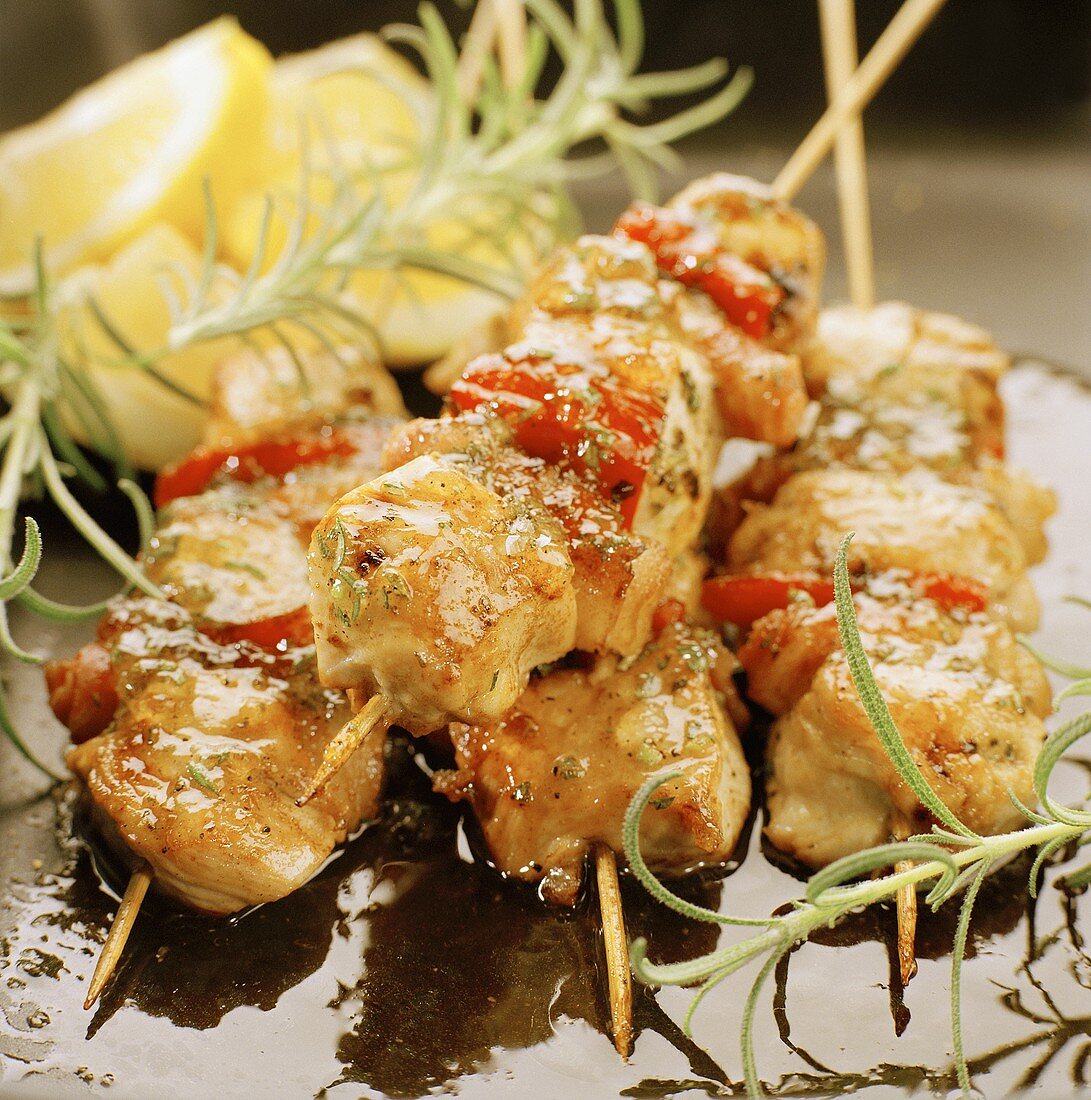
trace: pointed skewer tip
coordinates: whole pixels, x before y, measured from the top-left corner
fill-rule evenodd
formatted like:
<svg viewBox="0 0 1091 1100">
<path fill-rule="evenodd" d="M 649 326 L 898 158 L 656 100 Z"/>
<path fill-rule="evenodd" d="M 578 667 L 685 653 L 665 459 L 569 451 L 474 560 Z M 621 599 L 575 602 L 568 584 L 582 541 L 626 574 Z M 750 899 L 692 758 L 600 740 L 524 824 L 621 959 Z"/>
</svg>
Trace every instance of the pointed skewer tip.
<svg viewBox="0 0 1091 1100">
<path fill-rule="evenodd" d="M 612 1028 L 614 1045 L 622 1059 L 627 1062 L 632 1048 L 634 1030 L 631 974 L 615 852 L 605 844 L 597 843 L 594 850 L 600 912 L 606 957 Z"/>
<path fill-rule="evenodd" d="M 304 791 L 296 800 L 296 806 L 302 807 L 322 789 L 375 730 L 389 726 L 393 712 L 392 704 L 385 695 L 377 694 L 367 701 L 347 723 L 326 747 L 321 764 Z M 352 702 L 354 693 L 349 693 Z"/>
<path fill-rule="evenodd" d="M 153 873 L 145 862 L 133 871 L 96 964 L 84 1004 L 84 1010 L 91 1010 L 113 975 L 128 939 L 144 898 L 153 879 Z"/>
<path fill-rule="evenodd" d="M 915 885 L 909 885 L 900 889 L 896 897 L 897 917 L 897 945 L 900 977 L 903 991 L 916 974 L 918 969 L 915 946 L 917 919 L 917 899 Z M 895 870 L 899 873 L 911 869 L 913 865 L 911 861 L 902 861 L 896 864 Z"/>
</svg>

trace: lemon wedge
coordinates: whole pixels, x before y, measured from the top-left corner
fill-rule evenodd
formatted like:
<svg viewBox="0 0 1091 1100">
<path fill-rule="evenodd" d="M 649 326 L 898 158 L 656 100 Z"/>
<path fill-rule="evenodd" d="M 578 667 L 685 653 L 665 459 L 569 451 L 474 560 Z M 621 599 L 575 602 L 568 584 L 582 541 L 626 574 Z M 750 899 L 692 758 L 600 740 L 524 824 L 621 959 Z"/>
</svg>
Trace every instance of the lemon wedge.
<svg viewBox="0 0 1091 1100">
<path fill-rule="evenodd" d="M 106 264 L 81 266 L 59 282 L 55 295 L 57 331 L 60 343 L 70 362 L 82 364 L 103 405 L 126 456 L 135 467 L 155 470 L 189 452 L 201 439 L 208 416 L 207 406 L 215 367 L 237 347 L 234 341 L 224 339 L 199 343 L 155 359 L 157 377 L 127 360 L 115 336 L 137 351 L 152 352 L 163 348 L 171 324 L 170 295 L 185 301 L 182 277 L 196 278 L 202 259 L 190 240 L 169 224 L 154 224 Z M 65 409 L 65 426 L 80 443 L 95 445 L 97 441 L 73 408 Z M 107 332 L 90 303 L 92 299 L 116 336 Z"/>
<path fill-rule="evenodd" d="M 384 168 L 405 152 L 411 154 L 420 148 L 422 128 L 434 110 L 429 82 L 404 58 L 373 34 L 360 34 L 330 43 L 313 51 L 278 58 L 273 71 L 269 147 L 265 163 L 266 178 L 296 182 L 304 133 L 316 164 L 327 164 L 331 150 L 355 164 L 371 162 Z"/>
<path fill-rule="evenodd" d="M 403 57 L 374 35 L 361 34 L 300 54 L 279 59 L 274 66 L 269 148 L 263 162 L 264 184 L 239 202 L 224 228 L 224 248 L 232 263 L 242 270 L 249 266 L 257 247 L 266 194 L 278 201 L 266 241 L 265 268 L 273 264 L 287 237 L 287 222 L 295 211 L 305 145 L 312 174 L 309 196 L 313 206 L 320 209 L 333 196 L 333 173 L 351 173 L 357 190 L 363 196 L 380 186 L 385 202 L 394 207 L 411 188 L 435 104 L 431 86 Z M 437 359 L 465 334 L 496 314 L 505 304 L 497 296 L 468 286 L 463 281 L 434 273 L 407 270 L 395 273 L 362 271 L 351 277 L 344 292 L 344 303 L 367 318 L 379 331 L 388 367 L 411 366 Z M 496 249 L 467 232 L 467 223 L 481 213 L 467 210 L 465 218 L 437 221 L 422 232 L 430 248 L 459 250 L 464 256 L 483 262 L 503 261 Z M 531 260 L 534 250 L 522 248 Z"/>
<path fill-rule="evenodd" d="M 273 68 L 267 141 L 259 164 L 259 184 L 236 203 L 223 228 L 223 248 L 228 260 L 241 270 L 248 269 L 256 249 L 267 196 L 277 201 L 266 241 L 265 270 L 273 264 L 288 235 L 288 223 L 296 212 L 304 155 L 308 156 L 310 202 L 320 208 L 329 202 L 335 190 L 334 174 L 370 167 L 383 172 L 385 199 L 393 201 L 406 189 L 412 177 L 391 171 L 399 158 L 412 157 L 421 145 L 422 125 L 432 108 L 429 84 L 407 60 L 390 48 L 375 34 L 359 34 L 312 50 L 278 59 Z M 362 191 L 367 192 L 371 183 L 356 180 Z"/>
<path fill-rule="evenodd" d="M 0 137 L 0 294 L 26 294 L 32 279 L 31 257 L 35 236 L 42 235 L 48 266 L 59 273 L 84 262 L 103 259 L 157 221 L 169 222 L 196 241 L 202 237 L 204 216 L 203 178 L 210 177 L 218 209 L 226 211 L 257 182 L 265 144 L 271 62 L 268 52 L 229 18 L 222 18 L 120 68 L 79 93 L 40 121 Z"/>
</svg>

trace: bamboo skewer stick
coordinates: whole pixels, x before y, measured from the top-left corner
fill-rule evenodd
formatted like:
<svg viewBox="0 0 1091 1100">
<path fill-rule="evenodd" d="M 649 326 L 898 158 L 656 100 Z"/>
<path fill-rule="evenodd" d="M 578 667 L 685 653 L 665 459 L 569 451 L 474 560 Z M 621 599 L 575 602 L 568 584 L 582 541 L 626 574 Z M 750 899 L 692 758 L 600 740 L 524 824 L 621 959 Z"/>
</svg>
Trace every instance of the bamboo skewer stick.
<svg viewBox="0 0 1091 1100">
<path fill-rule="evenodd" d="M 459 55 L 457 73 L 459 90 L 465 103 L 474 103 L 483 78 L 485 60 L 495 40 L 497 31 L 497 10 L 493 0 L 478 0 Z"/>
<path fill-rule="evenodd" d="M 302 806 L 312 798 L 364 743 L 377 730 L 381 735 L 393 722 L 397 713 L 391 701 L 384 694 L 377 694 L 364 703 L 326 747 L 321 765 L 310 781 L 305 791 L 296 801 L 296 806 Z M 358 698 L 357 692 L 350 692 L 350 704 L 357 706 Z"/>
<path fill-rule="evenodd" d="M 607 845 L 600 843 L 594 847 L 600 917 L 605 949 L 614 1047 L 626 1061 L 631 1051 L 633 1036 L 633 1007 L 631 973 L 628 952 L 628 947 L 615 853 Z"/>
<path fill-rule="evenodd" d="M 112 977 L 128 939 L 144 898 L 153 879 L 151 868 L 145 863 L 133 871 L 95 967 L 83 1008 L 88 1011 L 95 1003 Z"/>
<path fill-rule="evenodd" d="M 917 920 L 917 895 L 915 885 L 910 884 L 901 888 L 896 895 L 898 934 L 897 940 L 899 968 L 903 990 L 915 975 L 917 971 L 915 943 Z M 894 872 L 899 873 L 913 869 L 913 861 L 898 861 Z"/>
<path fill-rule="evenodd" d="M 946 0 L 906 0 L 889 25 L 847 83 L 800 145 L 773 182 L 772 189 L 777 198 L 790 202 L 831 149 L 844 123 L 861 112 L 927 26 Z"/>
<path fill-rule="evenodd" d="M 846 117 L 836 133 L 835 160 L 840 214 L 851 300 L 857 307 L 870 309 L 875 301 L 872 243 L 863 123 L 861 114 Z M 857 46 L 855 20 L 855 0 L 818 0 L 827 95 L 832 106 L 852 79 L 857 62 Z M 915 944 L 917 920 L 917 899 L 915 887 L 911 885 L 900 889 L 896 896 L 897 924 L 897 948 L 900 976 L 903 990 L 917 971 Z M 912 869 L 912 861 L 901 861 L 895 866 L 898 872 Z M 899 835 L 908 835 L 908 829 L 902 829 Z"/>
<path fill-rule="evenodd" d="M 519 85 L 525 72 L 527 59 L 527 38 L 528 34 L 525 9 L 523 0 L 495 0 L 497 27 L 497 39 L 501 78 L 504 87 L 509 90 Z"/>
<path fill-rule="evenodd" d="M 872 238 L 863 121 L 859 113 L 845 122 L 836 137 L 835 160 L 841 223 L 851 302 L 861 308 L 870 309 L 875 303 Z M 819 0 L 819 9 L 827 95 L 831 105 L 850 79 L 857 66 L 857 46 L 854 0 Z"/>
<path fill-rule="evenodd" d="M 896 895 L 897 925 L 897 950 L 901 982 L 903 991 L 917 972 L 917 965 L 915 945 L 917 922 L 917 894 L 914 884 L 900 889 Z M 913 832 L 911 822 L 904 820 L 896 822 L 895 837 L 899 840 L 905 840 Z M 912 861 L 904 860 L 895 864 L 895 873 L 911 870 L 914 865 Z"/>
</svg>

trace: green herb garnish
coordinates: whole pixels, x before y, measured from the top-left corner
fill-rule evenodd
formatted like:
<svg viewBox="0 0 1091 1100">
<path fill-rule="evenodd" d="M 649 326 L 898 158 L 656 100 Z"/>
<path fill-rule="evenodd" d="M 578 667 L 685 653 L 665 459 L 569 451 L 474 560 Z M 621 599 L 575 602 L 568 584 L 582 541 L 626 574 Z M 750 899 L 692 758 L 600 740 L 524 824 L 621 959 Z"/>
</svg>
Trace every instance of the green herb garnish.
<svg viewBox="0 0 1091 1100">
<path fill-rule="evenodd" d="M 804 894 L 779 916 L 739 917 L 711 910 L 680 898 L 655 878 L 640 853 L 638 824 L 658 788 L 683 775 L 678 771 L 651 777 L 634 797 L 626 815 L 623 834 L 625 852 L 634 875 L 657 900 L 687 918 L 725 926 L 749 927 L 755 931 L 748 938 L 686 962 L 659 965 L 648 960 L 646 940 L 639 938 L 630 945 L 633 970 L 639 979 L 653 985 L 699 985 L 682 1025 L 689 1036 L 694 1012 L 710 990 L 754 959 L 764 959 L 745 1002 L 740 1035 L 741 1058 L 749 1096 L 764 1096 L 753 1045 L 753 1024 L 762 989 L 782 958 L 820 928 L 831 926 L 855 910 L 893 899 L 904 886 L 931 886 L 925 900 L 934 910 L 964 889 L 953 947 L 950 992 L 955 1061 L 960 1090 L 967 1098 L 973 1093 L 963 1040 L 961 978 L 970 921 L 981 884 L 991 869 L 1016 853 L 1037 851 L 1028 879 L 1029 894 L 1036 897 L 1040 872 L 1049 859 L 1070 845 L 1075 851 L 1091 834 L 1091 809 L 1060 805 L 1047 793 L 1051 774 L 1067 750 L 1091 733 L 1091 712 L 1080 715 L 1051 733 L 1040 751 L 1034 769 L 1034 786 L 1042 811 L 1036 812 L 1009 795 L 1028 822 L 1027 828 L 1003 834 L 980 836 L 962 822 L 934 795 L 908 751 L 876 683 L 861 640 L 852 599 L 846 557 L 850 535 L 840 545 L 834 576 L 837 618 L 852 677 L 871 724 L 900 775 L 939 822 L 930 833 L 861 851 L 830 864 L 809 878 Z M 1091 885 L 1090 864 L 1064 875 L 1057 884 L 1072 890 Z M 1050 665 L 1081 682 L 1091 671 L 1053 661 Z M 890 873 L 890 869 L 907 860 L 911 869 Z"/>
<path fill-rule="evenodd" d="M 65 484 L 72 477 L 99 492 L 115 484 L 132 500 L 145 543 L 151 529 L 152 509 L 132 479 L 120 438 L 90 368 L 100 366 L 137 371 L 181 401 L 204 403 L 160 370 L 164 357 L 195 344 L 232 336 L 250 347 L 259 331 L 287 349 L 305 384 L 299 340 L 318 341 L 330 354 L 346 343 L 381 351 L 374 324 L 341 294 L 355 271 L 431 270 L 508 299 L 522 292 L 527 260 L 508 247 L 512 225 L 519 227 L 541 255 L 579 228 L 567 181 L 620 167 L 638 196 L 654 195 L 656 167 L 672 160 L 670 143 L 723 117 L 740 102 L 752 82 L 750 70 L 739 70 L 727 83 L 728 65 L 721 59 L 676 72 L 637 73 L 645 36 L 639 0 L 614 0 L 614 31 L 600 0 L 577 0 L 571 17 L 553 0 L 526 0 L 529 19 L 527 61 L 523 79 L 507 89 L 491 64 L 472 103 L 458 89 L 458 48 L 432 3 L 421 4 L 420 25 L 388 27 L 385 36 L 418 52 L 431 81 L 433 100 L 418 146 L 389 166 L 339 161 L 316 172 L 307 154 L 296 194 L 284 198 L 289 231 L 280 254 L 272 255 L 274 200 L 269 196 L 249 269 L 235 272 L 218 259 L 217 242 L 222 236 L 211 192 L 206 185 L 205 250 L 197 277 L 171 287 L 171 325 L 161 348 L 135 348 L 76 278 L 64 280 L 64 300 L 83 306 L 112 347 L 110 354 L 92 354 L 90 340 L 62 340 L 41 241 L 34 251 L 35 284 L 25 305 L 0 315 L 0 382 L 10 407 L 0 418 L 0 647 L 21 661 L 39 664 L 41 659 L 18 646 L 8 629 L 8 603 L 14 599 L 33 612 L 59 621 L 97 616 L 103 606 L 74 607 L 48 600 L 30 588 L 42 552 L 39 529 L 27 519 L 23 557 L 15 559 L 16 516 L 24 491 L 47 494 L 84 540 L 121 576 L 126 585 L 156 598 L 165 596 L 140 567 L 87 512 Z M 625 117 L 665 97 L 697 93 L 721 85 L 710 97 L 664 120 L 641 126 Z M 465 222 L 468 236 L 445 251 L 426 245 L 427 227 L 457 219 Z M 397 204 L 384 201 L 383 174 L 413 172 L 414 184 Z M 70 423 L 114 467 L 108 480 L 86 459 L 67 428 Z M 0 701 L 0 730 L 51 779 L 57 776 L 36 759 L 8 721 Z M 337 578 L 352 594 L 345 618 L 357 619 L 363 598 L 355 578 L 341 571 Z M 475 240 L 489 241 L 496 263 L 471 260 Z M 331 194 L 320 206 L 311 201 L 312 181 L 321 174 Z M 551 51 L 563 61 L 563 72 L 552 84 L 544 75 Z M 603 145 L 606 155 L 572 155 L 590 144 Z M 327 539 L 319 539 L 320 554 L 333 549 Z"/>
<path fill-rule="evenodd" d="M 208 772 L 198 763 L 192 761 L 187 764 L 186 771 L 196 785 L 217 797 L 221 797 L 222 793 Z"/>
</svg>

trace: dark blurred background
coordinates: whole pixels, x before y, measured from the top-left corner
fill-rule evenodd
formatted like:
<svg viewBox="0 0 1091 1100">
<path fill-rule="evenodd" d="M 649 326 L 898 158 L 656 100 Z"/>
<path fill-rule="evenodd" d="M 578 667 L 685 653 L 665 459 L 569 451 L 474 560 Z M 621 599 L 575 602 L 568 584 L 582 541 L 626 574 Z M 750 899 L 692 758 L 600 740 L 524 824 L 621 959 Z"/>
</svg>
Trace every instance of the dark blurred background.
<svg viewBox="0 0 1091 1100">
<path fill-rule="evenodd" d="M 310 48 L 334 37 L 415 19 L 416 0 L 87 0 L 2 0 L 0 14 L 0 130 L 30 121 L 85 83 L 140 52 L 156 46 L 222 13 L 231 12 L 275 53 Z M 1091 81 L 1091 3 L 1086 0 L 951 0 L 878 98 L 868 118 L 883 125 L 908 121 L 997 125 L 1051 123 L 1067 108 L 1087 98 Z M 812 0 L 643 0 L 647 30 L 646 68 L 673 68 L 717 55 L 754 67 L 759 78 L 750 98 L 732 122 L 737 128 L 790 127 L 813 119 L 822 99 L 817 12 Z M 861 46 L 870 44 L 890 20 L 901 0 L 865 0 L 857 5 Z M 469 13 L 451 0 L 438 0 L 452 27 L 465 27 Z"/>
<path fill-rule="evenodd" d="M 1091 0 L 950 0 L 866 113 L 879 292 L 962 313 L 994 328 L 1002 341 L 1087 368 L 1091 360 Z M 97 75 L 226 11 L 277 53 L 308 48 L 335 37 L 415 18 L 414 0 L 0 0 L 0 130 L 30 121 Z M 679 67 L 719 55 L 754 68 L 757 82 L 744 104 L 719 126 L 685 143 L 686 177 L 722 167 L 770 179 L 824 107 L 816 0 L 642 0 L 647 26 L 646 69 Z M 832 174 L 827 166 L 802 193 L 800 203 L 827 228 L 831 241 L 830 296 L 843 295 Z M 606 225 L 625 197 L 616 180 L 578 188 L 590 228 Z M 861 50 L 873 42 L 899 6 L 900 0 L 857 0 Z M 466 26 L 469 12 L 451 0 L 437 2 L 453 29 Z"/>
<path fill-rule="evenodd" d="M 222 13 L 230 12 L 275 53 L 310 48 L 331 38 L 415 18 L 415 0 L 103 0 L 1 0 L 0 5 L 0 130 L 28 122 L 101 73 Z M 879 123 L 1053 124 L 1065 109 L 1086 99 L 1091 85 L 1091 2 L 1087 0 L 951 0 L 878 98 L 868 118 Z M 732 123 L 738 128 L 792 128 L 813 119 L 822 100 L 817 9 L 812 0 L 643 0 L 647 31 L 646 68 L 673 68 L 717 55 L 754 67 L 759 78 L 751 95 Z M 901 0 L 865 0 L 857 4 L 860 45 L 868 46 L 891 19 Z M 452 0 L 437 2 L 452 27 L 465 27 L 469 13 Z"/>
</svg>

